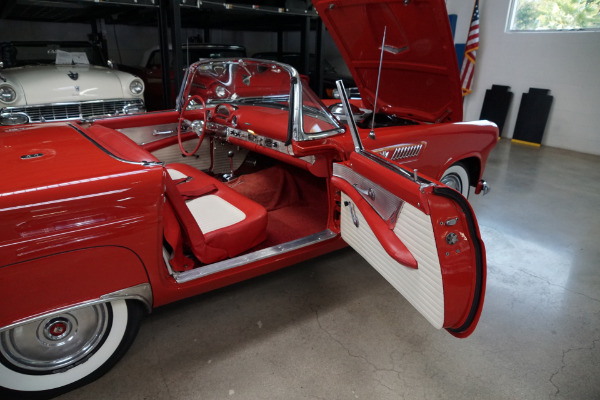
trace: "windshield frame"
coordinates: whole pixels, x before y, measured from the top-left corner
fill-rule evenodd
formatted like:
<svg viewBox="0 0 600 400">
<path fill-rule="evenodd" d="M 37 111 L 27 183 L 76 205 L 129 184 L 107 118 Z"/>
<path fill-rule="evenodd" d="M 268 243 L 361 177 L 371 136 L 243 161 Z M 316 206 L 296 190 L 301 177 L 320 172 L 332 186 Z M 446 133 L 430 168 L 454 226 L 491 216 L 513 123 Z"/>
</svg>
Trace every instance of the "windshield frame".
<svg viewBox="0 0 600 400">
<path fill-rule="evenodd" d="M 327 117 L 329 121 L 334 128 L 329 130 L 316 133 L 308 133 L 304 131 L 303 116 L 303 91 L 311 89 L 303 87 L 300 75 L 295 68 L 289 65 L 274 61 L 258 59 L 244 58 L 222 58 L 220 59 L 211 59 L 201 60 L 192 64 L 186 71 L 182 86 L 176 104 L 176 111 L 180 112 L 185 99 L 189 97 L 193 80 L 197 72 L 201 73 L 202 67 L 208 64 L 227 63 L 241 65 L 247 64 L 260 65 L 280 68 L 288 73 L 290 77 L 289 108 L 288 130 L 287 135 L 286 145 L 290 145 L 292 141 L 302 141 L 315 140 L 341 134 L 345 132 L 345 128 L 335 116 L 321 103 L 320 105 L 323 112 Z M 206 105 L 217 104 L 209 100 Z M 224 99 L 221 103 L 227 103 L 228 101 Z M 316 95 L 313 95 L 316 99 L 320 101 Z"/>
</svg>

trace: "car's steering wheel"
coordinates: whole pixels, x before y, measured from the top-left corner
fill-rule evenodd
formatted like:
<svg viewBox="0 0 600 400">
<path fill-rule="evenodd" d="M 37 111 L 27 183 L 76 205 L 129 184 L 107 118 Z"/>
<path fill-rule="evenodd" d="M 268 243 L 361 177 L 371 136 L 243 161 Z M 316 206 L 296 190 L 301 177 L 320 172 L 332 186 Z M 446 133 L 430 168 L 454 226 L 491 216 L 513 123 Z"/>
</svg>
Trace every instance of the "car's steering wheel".
<svg viewBox="0 0 600 400">
<path fill-rule="evenodd" d="M 185 102 L 182 108 L 178 119 L 177 134 L 179 146 L 182 155 L 187 156 L 193 156 L 197 152 L 201 145 L 205 135 L 205 130 L 207 122 L 207 110 L 205 101 L 201 97 L 197 95 L 193 95 L 188 98 Z M 182 135 L 182 124 L 184 120 L 184 116 L 185 112 L 191 101 L 202 104 L 202 116 L 203 124 L 201 124 L 201 130 L 197 133 L 199 137 L 198 142 L 195 148 L 190 152 L 186 151 L 183 146 Z"/>
</svg>

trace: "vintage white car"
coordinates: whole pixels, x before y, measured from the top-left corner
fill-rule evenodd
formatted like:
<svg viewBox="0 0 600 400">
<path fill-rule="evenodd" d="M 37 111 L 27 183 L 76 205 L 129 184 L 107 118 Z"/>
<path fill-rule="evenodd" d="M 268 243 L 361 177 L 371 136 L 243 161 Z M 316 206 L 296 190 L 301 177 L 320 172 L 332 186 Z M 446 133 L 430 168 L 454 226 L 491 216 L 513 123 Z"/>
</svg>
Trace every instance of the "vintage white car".
<svg viewBox="0 0 600 400">
<path fill-rule="evenodd" d="M 88 120 L 96 117 L 144 112 L 144 84 L 141 79 L 131 74 L 109 68 L 98 48 L 87 42 L 13 42 L 0 44 L 0 125 L 10 125 L 37 122 L 72 120 Z"/>
</svg>

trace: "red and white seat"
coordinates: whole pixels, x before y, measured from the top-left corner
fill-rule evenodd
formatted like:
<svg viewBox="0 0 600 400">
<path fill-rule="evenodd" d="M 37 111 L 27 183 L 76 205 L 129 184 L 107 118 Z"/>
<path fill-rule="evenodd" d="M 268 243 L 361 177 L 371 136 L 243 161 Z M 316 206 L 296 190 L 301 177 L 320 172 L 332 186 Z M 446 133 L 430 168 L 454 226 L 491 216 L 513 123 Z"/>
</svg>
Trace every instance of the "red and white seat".
<svg viewBox="0 0 600 400">
<path fill-rule="evenodd" d="M 184 255 L 184 247 L 190 249 L 194 256 L 203 264 L 209 264 L 239 255 L 266 240 L 267 212 L 264 207 L 240 194 L 216 179 L 186 164 L 174 163 L 166 166 L 165 181 L 167 201 L 163 209 L 164 235 L 173 250 L 170 262 L 172 269 L 180 271 L 194 267 L 194 261 Z M 102 125 L 94 125 L 86 130 L 92 139 L 120 158 L 132 161 L 158 161 L 155 157 L 124 135 Z"/>
<path fill-rule="evenodd" d="M 175 163 L 166 166 L 166 191 L 168 204 L 173 210 L 165 212 L 165 234 L 173 249 L 180 246 L 176 243 L 181 241 L 187 245 L 198 260 L 205 264 L 209 264 L 238 255 L 250 249 L 266 239 L 267 212 L 264 207 L 238 193 L 223 183 L 186 164 Z M 184 234 L 179 239 L 172 221 L 175 217 Z M 184 267 L 177 268 L 177 260 L 175 260 L 175 269 L 187 269 Z"/>
</svg>

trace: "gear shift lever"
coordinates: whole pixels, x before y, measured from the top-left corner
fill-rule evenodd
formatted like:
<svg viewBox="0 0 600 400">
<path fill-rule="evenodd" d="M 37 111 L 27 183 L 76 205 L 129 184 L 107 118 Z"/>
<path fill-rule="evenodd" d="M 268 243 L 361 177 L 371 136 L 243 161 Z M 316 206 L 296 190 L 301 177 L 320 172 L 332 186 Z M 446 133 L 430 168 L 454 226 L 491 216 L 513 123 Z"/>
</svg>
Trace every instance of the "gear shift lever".
<svg viewBox="0 0 600 400">
<path fill-rule="evenodd" d="M 234 152 L 230 150 L 229 152 L 228 150 L 227 157 L 229 158 L 230 164 L 230 172 L 229 174 L 225 174 L 223 175 L 223 179 L 228 182 L 234 178 L 233 167 L 233 162 Z"/>
</svg>

